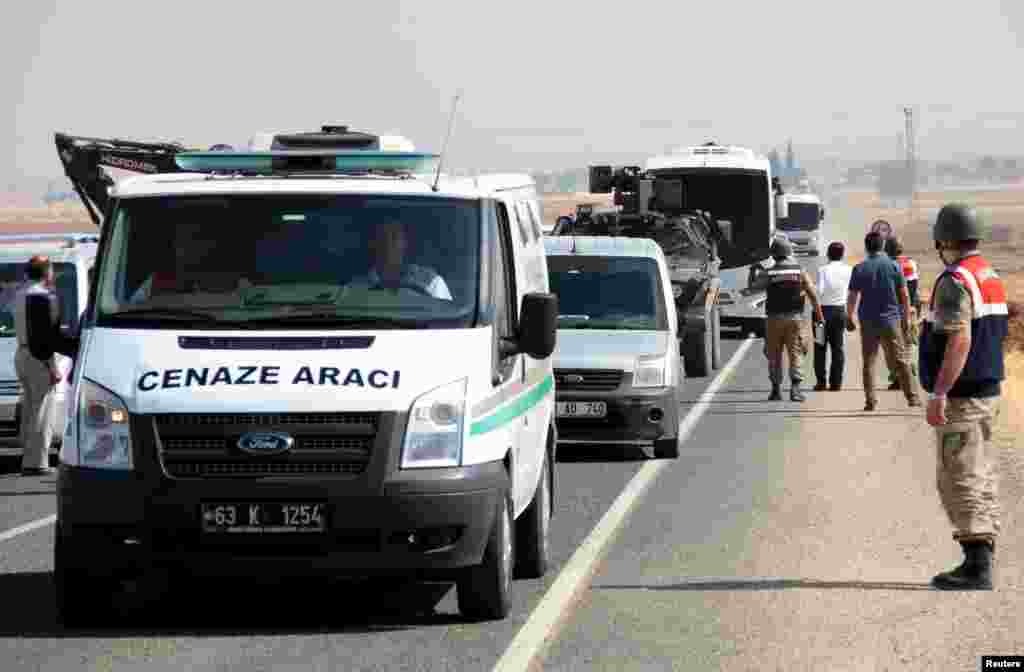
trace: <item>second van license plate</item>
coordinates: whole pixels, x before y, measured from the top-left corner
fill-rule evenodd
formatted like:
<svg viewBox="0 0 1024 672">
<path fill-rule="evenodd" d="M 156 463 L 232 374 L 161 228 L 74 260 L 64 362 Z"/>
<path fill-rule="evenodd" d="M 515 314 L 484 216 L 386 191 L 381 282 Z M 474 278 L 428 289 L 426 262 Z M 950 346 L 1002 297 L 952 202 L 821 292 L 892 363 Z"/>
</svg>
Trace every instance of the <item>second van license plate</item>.
<svg viewBox="0 0 1024 672">
<path fill-rule="evenodd" d="M 577 401 L 575 402 L 556 402 L 556 417 L 563 417 L 605 418 L 607 414 L 607 406 L 606 402 L 600 401 Z"/>
</svg>

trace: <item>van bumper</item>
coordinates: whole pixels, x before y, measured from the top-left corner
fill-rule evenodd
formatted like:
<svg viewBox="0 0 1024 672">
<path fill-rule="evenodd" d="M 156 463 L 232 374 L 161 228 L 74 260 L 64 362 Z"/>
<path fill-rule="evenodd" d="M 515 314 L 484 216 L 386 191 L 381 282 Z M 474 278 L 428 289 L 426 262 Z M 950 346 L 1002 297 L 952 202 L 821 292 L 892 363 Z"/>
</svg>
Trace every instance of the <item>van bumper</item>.
<svg viewBox="0 0 1024 672">
<path fill-rule="evenodd" d="M 649 390 L 631 388 L 624 391 L 601 392 L 581 391 L 566 391 L 556 392 L 556 402 L 603 401 L 607 404 L 607 416 L 603 418 L 555 418 L 559 444 L 599 444 L 654 445 L 660 441 L 674 442 L 678 435 L 679 419 L 679 400 L 676 388 L 657 388 Z"/>
<path fill-rule="evenodd" d="M 175 480 L 163 478 L 155 488 L 152 479 L 135 472 L 112 472 L 61 465 L 58 482 L 58 532 L 67 550 L 66 564 L 94 575 L 120 576 L 143 574 L 150 570 L 179 571 L 189 575 L 266 577 L 273 580 L 282 575 L 366 576 L 396 575 L 444 579 L 457 574 L 454 570 L 480 564 L 499 501 L 509 490 L 509 479 L 503 463 L 497 462 L 463 468 L 425 469 L 398 473 L 376 493 L 348 494 L 346 479 L 257 481 L 242 479 Z M 327 532 L 302 534 L 217 534 L 201 532 L 201 503 L 209 501 L 325 503 Z"/>
</svg>

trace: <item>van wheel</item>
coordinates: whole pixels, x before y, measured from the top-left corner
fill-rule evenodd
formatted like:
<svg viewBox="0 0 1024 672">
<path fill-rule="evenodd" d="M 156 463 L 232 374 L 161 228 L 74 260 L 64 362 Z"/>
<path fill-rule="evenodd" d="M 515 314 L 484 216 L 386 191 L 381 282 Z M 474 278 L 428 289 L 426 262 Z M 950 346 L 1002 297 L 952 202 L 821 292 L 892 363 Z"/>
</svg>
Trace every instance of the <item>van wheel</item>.
<svg viewBox="0 0 1024 672">
<path fill-rule="evenodd" d="M 674 437 L 669 439 L 662 439 L 655 442 L 654 449 L 654 455 L 655 459 L 675 459 L 679 457 L 680 451 L 680 441 L 678 437 Z"/>
<path fill-rule="evenodd" d="M 467 618 L 478 620 L 499 620 L 507 617 L 510 611 L 513 556 L 513 531 L 511 499 L 506 494 L 499 498 L 497 514 L 484 552 L 483 561 L 480 565 L 466 570 L 457 582 L 457 598 L 460 612 Z"/>
<path fill-rule="evenodd" d="M 65 626 L 78 626 L 100 622 L 110 615 L 104 607 L 109 604 L 110 596 L 108 589 L 113 586 L 115 582 L 102 580 L 81 569 L 73 569 L 68 566 L 68 559 L 74 557 L 85 557 L 86 553 L 77 553 L 71 548 L 61 532 L 58 524 L 55 537 L 54 566 L 53 576 L 55 592 L 55 604 L 58 621 Z"/>
<path fill-rule="evenodd" d="M 711 329 L 711 338 L 712 346 L 711 365 L 714 370 L 720 369 L 722 356 L 721 353 L 721 318 L 719 309 L 717 307 L 712 310 Z"/>
<path fill-rule="evenodd" d="M 516 558 L 515 578 L 540 578 L 546 573 L 549 565 L 549 533 L 551 514 L 551 471 L 548 458 L 545 456 L 540 477 L 531 504 L 516 522 L 515 543 Z"/>
<path fill-rule="evenodd" d="M 712 345 L 710 335 L 707 329 L 703 331 L 696 331 L 688 333 L 685 340 L 684 363 L 687 377 L 698 378 L 708 376 L 712 368 Z"/>
</svg>

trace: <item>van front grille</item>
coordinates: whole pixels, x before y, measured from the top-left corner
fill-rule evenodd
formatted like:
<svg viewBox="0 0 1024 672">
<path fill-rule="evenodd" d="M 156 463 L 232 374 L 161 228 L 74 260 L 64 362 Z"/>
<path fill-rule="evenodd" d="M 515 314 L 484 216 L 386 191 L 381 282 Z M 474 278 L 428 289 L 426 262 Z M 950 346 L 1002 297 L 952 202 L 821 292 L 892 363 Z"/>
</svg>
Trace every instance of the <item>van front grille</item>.
<svg viewBox="0 0 1024 672">
<path fill-rule="evenodd" d="M 617 389 L 621 383 L 624 373 L 620 370 L 582 369 L 554 369 L 556 390 L 579 391 L 609 391 Z"/>
<path fill-rule="evenodd" d="M 369 465 L 381 415 L 376 413 L 269 413 L 265 414 L 161 414 L 153 416 L 160 458 L 166 473 L 173 478 L 255 478 L 275 476 L 353 476 L 363 473 Z M 286 435 L 291 441 L 291 447 L 277 455 L 255 455 L 242 449 L 242 438 L 249 433 L 261 434 L 272 433 Z"/>
</svg>

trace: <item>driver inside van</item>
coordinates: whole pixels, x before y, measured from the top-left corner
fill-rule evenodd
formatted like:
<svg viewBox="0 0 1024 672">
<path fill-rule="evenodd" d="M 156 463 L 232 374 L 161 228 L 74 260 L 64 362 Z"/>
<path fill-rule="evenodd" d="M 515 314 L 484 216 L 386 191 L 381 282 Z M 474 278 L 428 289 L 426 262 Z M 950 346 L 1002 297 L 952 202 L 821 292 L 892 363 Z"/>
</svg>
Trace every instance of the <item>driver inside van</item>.
<svg viewBox="0 0 1024 672">
<path fill-rule="evenodd" d="M 366 275 L 354 279 L 346 285 L 346 289 L 350 288 L 369 289 L 408 289 L 438 299 L 452 301 L 452 296 L 446 282 L 437 272 L 430 268 L 406 262 L 406 254 L 409 244 L 409 231 L 403 223 L 394 218 L 389 218 L 380 224 L 374 232 L 369 244 L 369 250 L 372 266 Z"/>
</svg>

